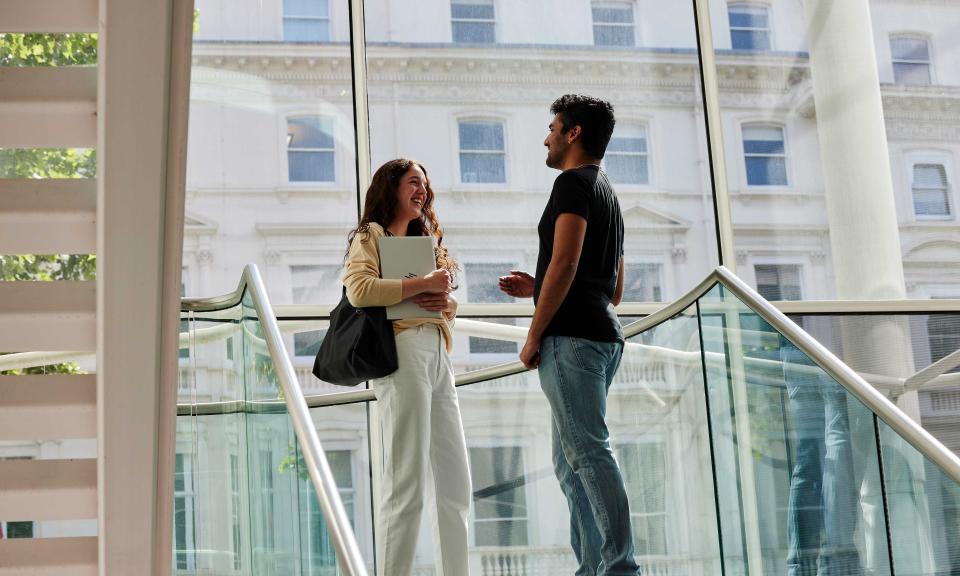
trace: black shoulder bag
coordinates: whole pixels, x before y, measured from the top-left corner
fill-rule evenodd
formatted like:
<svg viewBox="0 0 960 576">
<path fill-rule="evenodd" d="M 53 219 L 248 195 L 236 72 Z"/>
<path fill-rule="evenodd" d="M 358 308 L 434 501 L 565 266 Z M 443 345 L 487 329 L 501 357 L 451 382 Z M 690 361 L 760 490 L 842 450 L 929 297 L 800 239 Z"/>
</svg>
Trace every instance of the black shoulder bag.
<svg viewBox="0 0 960 576">
<path fill-rule="evenodd" d="M 367 380 L 384 377 L 396 371 L 398 367 L 397 349 L 392 323 L 387 319 L 385 307 L 373 307 L 355 308 L 349 302 L 344 289 L 341 301 L 331 312 L 328 329 L 317 354 L 312 373 L 321 380 L 343 386 L 355 386 Z"/>
</svg>

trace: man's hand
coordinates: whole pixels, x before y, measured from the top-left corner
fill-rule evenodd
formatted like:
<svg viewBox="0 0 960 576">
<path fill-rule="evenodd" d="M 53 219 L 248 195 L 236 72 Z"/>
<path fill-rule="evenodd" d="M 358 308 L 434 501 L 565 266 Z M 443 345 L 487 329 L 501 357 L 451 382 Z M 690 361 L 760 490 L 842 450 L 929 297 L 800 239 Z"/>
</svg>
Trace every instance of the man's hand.
<svg viewBox="0 0 960 576">
<path fill-rule="evenodd" d="M 529 274 L 523 271 L 511 270 L 509 276 L 504 276 L 499 278 L 499 288 L 505 293 L 513 297 L 522 298 L 532 297 L 534 292 L 535 278 Z"/>
<path fill-rule="evenodd" d="M 540 354 L 540 348 L 541 344 L 540 340 L 528 336 L 528 337 L 520 353 L 520 361 L 529 369 L 533 369 L 538 367 L 541 359 Z"/>
<path fill-rule="evenodd" d="M 455 314 L 457 307 L 456 300 L 446 293 L 422 293 L 411 298 L 412 301 L 425 310 L 433 312 L 441 312 L 450 317 Z"/>
</svg>

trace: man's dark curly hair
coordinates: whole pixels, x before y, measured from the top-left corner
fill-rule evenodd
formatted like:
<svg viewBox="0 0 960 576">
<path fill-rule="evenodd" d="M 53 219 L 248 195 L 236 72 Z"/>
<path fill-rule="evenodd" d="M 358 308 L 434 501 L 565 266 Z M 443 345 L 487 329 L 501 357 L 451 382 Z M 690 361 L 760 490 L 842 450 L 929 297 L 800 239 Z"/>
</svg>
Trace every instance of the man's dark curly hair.
<svg viewBox="0 0 960 576">
<path fill-rule="evenodd" d="M 581 94 L 567 94 L 554 101 L 550 108 L 551 114 L 559 114 L 563 124 L 561 132 L 565 133 L 578 124 L 582 132 L 581 141 L 586 153 L 598 159 L 603 158 L 606 149 L 613 132 L 615 123 L 613 106 L 607 101 Z"/>
</svg>

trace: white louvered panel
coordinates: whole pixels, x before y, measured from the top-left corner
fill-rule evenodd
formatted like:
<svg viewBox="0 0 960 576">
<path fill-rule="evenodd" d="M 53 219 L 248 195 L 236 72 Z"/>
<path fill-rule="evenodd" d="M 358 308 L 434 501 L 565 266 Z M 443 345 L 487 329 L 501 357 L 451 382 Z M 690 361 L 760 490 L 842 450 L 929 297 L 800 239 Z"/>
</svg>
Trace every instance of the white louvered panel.
<svg viewBox="0 0 960 576">
<path fill-rule="evenodd" d="M 97 518 L 97 461 L 93 459 L 79 460 L 0 460 L 0 517 L 25 521 L 62 520 L 81 520 Z"/>
<path fill-rule="evenodd" d="M 67 66 L 53 67 L 31 66 L 29 67 L 0 67 L 0 101 L 6 105 L 36 103 L 43 104 L 61 102 L 87 102 L 96 105 L 98 75 L 96 66 Z"/>
<path fill-rule="evenodd" d="M 96 576 L 98 572 L 98 546 L 96 537 L 79 537 L 73 538 L 27 539 L 0 539 L 0 576 Z"/>
<path fill-rule="evenodd" d="M 0 440 L 53 440 L 96 437 L 96 375 L 73 375 L 51 374 L 45 375 L 0 376 Z"/>
<path fill-rule="evenodd" d="M 89 254 L 96 252 L 96 181 L 92 179 L 0 179 L 0 254 Z"/>
<path fill-rule="evenodd" d="M 0 352 L 47 351 L 93 351 L 96 345 L 96 290 L 94 281 L 61 281 L 57 282 L 0 282 Z"/>
<path fill-rule="evenodd" d="M 97 142 L 96 107 L 94 103 L 82 102 L 27 103 L 0 103 L 0 148 L 94 148 Z"/>
<path fill-rule="evenodd" d="M 3 0 L 2 32 L 35 33 L 96 32 L 98 27 L 98 0 Z"/>
</svg>

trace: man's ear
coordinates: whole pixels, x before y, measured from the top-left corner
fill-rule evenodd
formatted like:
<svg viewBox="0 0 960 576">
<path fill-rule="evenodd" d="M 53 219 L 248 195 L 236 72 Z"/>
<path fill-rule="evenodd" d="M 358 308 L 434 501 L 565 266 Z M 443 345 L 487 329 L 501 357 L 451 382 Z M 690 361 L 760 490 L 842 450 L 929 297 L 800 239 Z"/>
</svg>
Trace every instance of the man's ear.
<svg viewBox="0 0 960 576">
<path fill-rule="evenodd" d="M 579 125 L 574 125 L 567 133 L 567 135 L 571 144 L 575 142 L 581 138 L 582 134 L 582 127 Z"/>
</svg>

